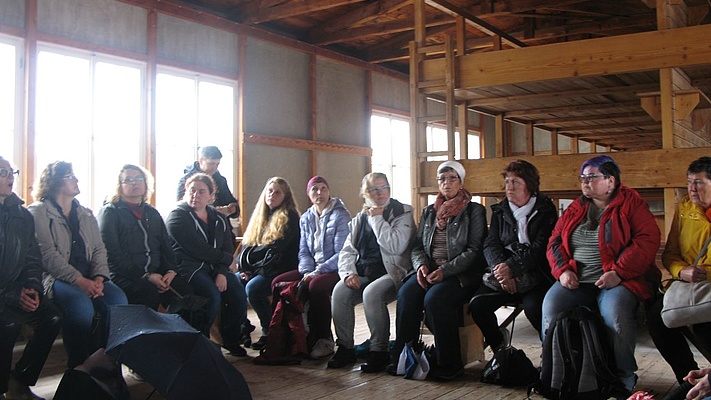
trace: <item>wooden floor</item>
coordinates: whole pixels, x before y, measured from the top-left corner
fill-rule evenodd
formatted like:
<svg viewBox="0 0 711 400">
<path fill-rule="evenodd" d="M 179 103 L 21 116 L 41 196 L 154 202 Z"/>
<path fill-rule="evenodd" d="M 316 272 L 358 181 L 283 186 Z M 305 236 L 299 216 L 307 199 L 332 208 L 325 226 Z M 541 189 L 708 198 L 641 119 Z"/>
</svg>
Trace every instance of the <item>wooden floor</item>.
<svg viewBox="0 0 711 400">
<path fill-rule="evenodd" d="M 514 389 L 479 383 L 483 362 L 469 365 L 463 378 L 453 382 L 412 381 L 386 374 L 360 374 L 359 363 L 350 368 L 338 369 L 326 369 L 326 361 L 305 360 L 300 366 L 256 366 L 250 360 L 257 355 L 256 351 L 248 349 L 249 357 L 239 358 L 225 355 L 230 362 L 243 374 L 255 399 L 296 399 L 300 400 L 319 399 L 356 399 L 365 398 L 388 399 L 526 399 L 526 388 Z M 676 385 L 672 371 L 657 352 L 647 332 L 640 328 L 636 353 L 639 379 L 637 389 L 649 391 L 659 398 Z M 64 371 L 66 360 L 61 341 L 57 340 L 41 377 L 34 390 L 39 395 L 51 400 Z M 517 319 L 513 346 L 523 349 L 536 366 L 540 361 L 540 342 L 535 331 L 529 324 L 522 313 Z M 153 390 L 149 384 L 137 381 L 128 374 L 124 372 L 133 400 L 146 400 Z M 370 336 L 362 313 L 362 308 L 357 307 L 356 344 Z M 702 367 L 710 365 L 700 354 L 696 353 L 697 360 Z M 151 395 L 150 400 L 163 400 L 162 396 L 157 393 Z M 250 318 L 254 324 L 258 319 L 250 309 Z M 392 324 L 394 324 L 394 303 L 391 307 Z M 22 344 L 16 347 L 16 356 L 22 351 Z M 253 334 L 254 341 L 259 338 L 256 330 Z M 431 336 L 426 336 L 425 341 L 432 341 Z M 492 355 L 487 349 L 487 358 Z M 539 395 L 533 399 L 542 399 Z"/>
</svg>

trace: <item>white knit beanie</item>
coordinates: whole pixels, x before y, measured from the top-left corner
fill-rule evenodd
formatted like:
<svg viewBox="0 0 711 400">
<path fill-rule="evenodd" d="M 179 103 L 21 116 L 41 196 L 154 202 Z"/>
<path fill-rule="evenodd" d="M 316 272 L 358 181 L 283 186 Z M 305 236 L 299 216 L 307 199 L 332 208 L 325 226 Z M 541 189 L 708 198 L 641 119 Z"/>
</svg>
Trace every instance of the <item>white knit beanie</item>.
<svg viewBox="0 0 711 400">
<path fill-rule="evenodd" d="M 464 168 L 462 164 L 456 161 L 445 161 L 438 166 L 437 171 L 438 175 L 444 168 L 448 167 L 453 169 L 457 173 L 461 181 L 463 184 L 466 173 Z"/>
</svg>

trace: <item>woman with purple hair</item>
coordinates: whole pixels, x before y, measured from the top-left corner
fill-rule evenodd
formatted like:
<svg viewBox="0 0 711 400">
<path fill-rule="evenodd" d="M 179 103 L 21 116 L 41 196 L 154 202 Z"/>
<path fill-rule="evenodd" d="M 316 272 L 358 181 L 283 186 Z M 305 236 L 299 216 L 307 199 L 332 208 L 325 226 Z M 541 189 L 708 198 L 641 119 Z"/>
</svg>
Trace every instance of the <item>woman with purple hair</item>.
<svg viewBox="0 0 711 400">
<path fill-rule="evenodd" d="M 598 310 L 604 323 L 607 338 L 613 350 L 617 366 L 617 375 L 627 390 L 632 391 L 637 379 L 635 373 L 637 367 L 634 355 L 636 340 L 636 312 L 641 302 L 651 297 L 660 278 L 660 273 L 654 262 L 660 243 L 660 232 L 648 205 L 635 190 L 621 184 L 620 166 L 608 155 L 599 155 L 584 162 L 580 168 L 581 196 L 568 207 L 556 224 L 547 246 L 547 256 L 555 282 L 546 295 L 543 304 L 543 334 L 559 312 L 581 305 Z"/>
</svg>

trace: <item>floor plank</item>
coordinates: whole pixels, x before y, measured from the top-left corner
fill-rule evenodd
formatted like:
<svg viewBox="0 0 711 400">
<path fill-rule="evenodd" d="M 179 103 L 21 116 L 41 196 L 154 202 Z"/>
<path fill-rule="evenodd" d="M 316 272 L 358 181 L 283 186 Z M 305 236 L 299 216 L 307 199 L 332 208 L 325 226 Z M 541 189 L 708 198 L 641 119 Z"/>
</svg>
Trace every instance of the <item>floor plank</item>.
<svg viewBox="0 0 711 400">
<path fill-rule="evenodd" d="M 482 383 L 478 380 L 485 363 L 476 363 L 469 365 L 464 377 L 454 382 L 413 381 L 384 374 L 361 374 L 359 370 L 360 362 L 351 367 L 335 370 L 326 368 L 326 360 L 304 360 L 300 366 L 261 366 L 253 364 L 251 360 L 258 355 L 257 351 L 248 349 L 249 357 L 239 358 L 224 354 L 227 358 L 244 376 L 255 399 L 295 399 L 301 400 L 332 399 L 339 400 L 365 398 L 444 400 L 466 399 L 470 400 L 483 399 L 519 400 L 526 398 L 526 388 L 506 388 Z M 662 396 L 676 385 L 672 371 L 658 353 L 645 330 L 641 326 L 636 352 L 639 380 L 637 388 Z M 51 400 L 65 369 L 66 361 L 61 339 L 56 341 L 39 381 L 33 390 L 39 395 Z M 536 366 L 540 363 L 540 342 L 535 331 L 529 324 L 522 312 L 517 319 L 513 343 L 517 347 L 523 349 Z M 151 385 L 135 380 L 124 368 L 125 375 L 133 400 L 146 400 L 153 391 Z M 360 305 L 356 311 L 356 342 L 360 343 L 370 335 Z M 699 353 L 695 352 L 699 365 L 705 367 L 710 365 Z M 391 304 L 391 325 L 394 338 L 394 320 L 395 304 Z M 254 324 L 259 320 L 251 309 L 248 315 Z M 15 347 L 15 357 L 19 356 L 23 348 L 22 344 Z M 149 400 L 164 400 L 160 394 L 154 393 Z M 424 335 L 425 342 L 432 342 L 432 335 Z M 254 340 L 259 338 L 258 330 L 252 334 Z M 491 352 L 486 350 L 487 357 L 491 357 Z M 502 311 L 500 317 L 504 317 L 506 311 Z M 534 395 L 533 400 L 542 398 Z"/>
</svg>

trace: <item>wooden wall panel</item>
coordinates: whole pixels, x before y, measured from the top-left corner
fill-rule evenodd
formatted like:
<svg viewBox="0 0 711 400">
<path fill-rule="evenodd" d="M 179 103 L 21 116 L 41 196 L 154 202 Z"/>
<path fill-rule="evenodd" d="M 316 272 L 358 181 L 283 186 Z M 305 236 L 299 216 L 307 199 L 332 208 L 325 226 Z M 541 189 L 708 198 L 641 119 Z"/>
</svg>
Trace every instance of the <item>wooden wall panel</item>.
<svg viewBox="0 0 711 400">
<path fill-rule="evenodd" d="M 147 54 L 147 9 L 140 7 L 134 6 L 111 0 L 46 0 L 38 1 L 37 18 L 37 28 L 40 32 L 75 40 L 143 54 Z"/>
<path fill-rule="evenodd" d="M 163 14 L 158 14 L 158 24 L 157 28 L 158 38 L 157 55 L 159 59 L 175 61 L 189 65 L 194 65 L 222 72 L 227 75 L 237 76 L 239 68 L 238 35 L 234 33 Z"/>
<path fill-rule="evenodd" d="M 541 192 L 552 192 L 580 191 L 580 184 L 577 179 L 580 165 L 586 160 L 594 156 L 594 154 L 571 154 L 530 157 L 510 157 L 473 160 L 461 160 L 467 171 L 465 187 L 475 195 L 498 195 L 502 192 L 501 185 L 501 171 L 512 159 L 524 159 L 536 165 L 541 175 Z M 618 152 L 609 154 L 620 166 L 622 172 L 621 177 L 623 184 L 640 189 L 654 189 L 686 186 L 686 168 L 690 162 L 701 156 L 711 155 L 711 147 L 704 148 L 655 150 L 632 152 Z M 435 179 L 438 162 L 427 162 L 423 166 L 422 186 L 437 190 L 430 185 Z"/>
<path fill-rule="evenodd" d="M 4 0 L 0 2 L 0 25 L 6 25 L 21 29 L 25 27 L 25 0 Z"/>
</svg>

